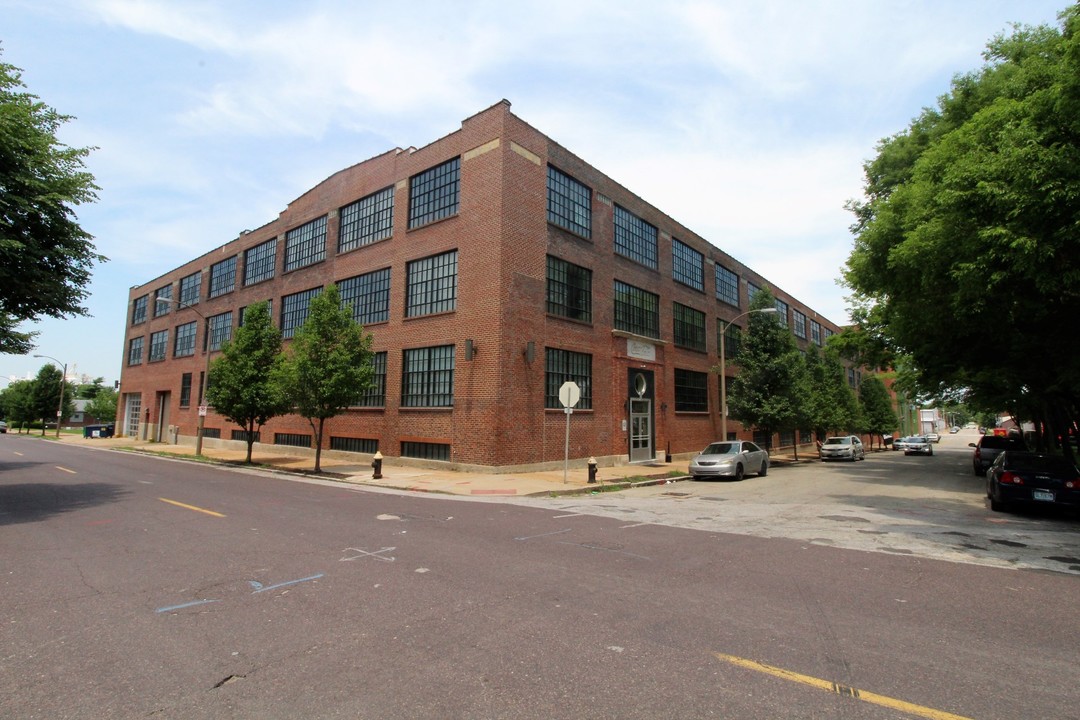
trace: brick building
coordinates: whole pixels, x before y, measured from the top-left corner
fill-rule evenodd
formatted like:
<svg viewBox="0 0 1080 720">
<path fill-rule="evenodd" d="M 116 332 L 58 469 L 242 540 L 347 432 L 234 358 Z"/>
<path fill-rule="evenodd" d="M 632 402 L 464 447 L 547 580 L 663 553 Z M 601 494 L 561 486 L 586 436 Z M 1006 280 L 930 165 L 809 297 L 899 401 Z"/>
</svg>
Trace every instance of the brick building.
<svg viewBox="0 0 1080 720">
<path fill-rule="evenodd" d="M 358 406 L 328 422 L 325 449 L 445 461 L 460 465 L 508 468 L 562 461 L 567 421 L 558 399 L 559 386 L 571 379 L 581 387 L 581 401 L 571 418 L 570 457 L 613 462 L 647 460 L 700 449 L 720 433 L 718 376 L 709 370 L 718 362 L 719 328 L 746 311 L 750 294 L 767 284 L 777 298 L 780 320 L 789 325 L 799 344 L 821 343 L 838 327 L 512 114 L 505 100 L 463 121 L 461 129 L 419 149 L 393 150 L 338 172 L 297 198 L 274 220 L 130 291 L 117 429 L 125 434 L 164 441 L 193 442 L 202 376 L 208 362 L 241 321 L 247 304 L 270 299 L 273 318 L 288 339 L 303 322 L 311 298 L 330 282 L 337 283 L 359 322 L 374 336 L 377 385 Z M 275 417 L 262 430 L 260 443 L 309 445 L 312 431 L 303 417 Z M 205 420 L 207 444 L 241 439 L 239 430 L 211 410 Z M 751 438 L 753 433 L 730 421 L 728 434 Z M 792 445 L 797 439 L 781 436 L 773 445 Z"/>
</svg>

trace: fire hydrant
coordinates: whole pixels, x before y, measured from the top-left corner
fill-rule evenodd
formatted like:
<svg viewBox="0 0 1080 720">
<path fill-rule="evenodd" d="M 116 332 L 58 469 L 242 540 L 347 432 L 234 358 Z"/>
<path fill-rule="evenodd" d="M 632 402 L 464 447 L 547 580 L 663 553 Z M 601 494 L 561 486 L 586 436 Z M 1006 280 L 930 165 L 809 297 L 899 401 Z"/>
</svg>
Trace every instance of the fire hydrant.
<svg viewBox="0 0 1080 720">
<path fill-rule="evenodd" d="M 373 469 L 373 479 L 382 479 L 382 474 L 381 472 L 383 456 L 377 451 L 373 457 L 372 467 Z"/>
<path fill-rule="evenodd" d="M 588 466 L 588 483 L 592 484 L 597 482 L 597 461 L 594 457 L 590 457 L 587 462 Z"/>
</svg>

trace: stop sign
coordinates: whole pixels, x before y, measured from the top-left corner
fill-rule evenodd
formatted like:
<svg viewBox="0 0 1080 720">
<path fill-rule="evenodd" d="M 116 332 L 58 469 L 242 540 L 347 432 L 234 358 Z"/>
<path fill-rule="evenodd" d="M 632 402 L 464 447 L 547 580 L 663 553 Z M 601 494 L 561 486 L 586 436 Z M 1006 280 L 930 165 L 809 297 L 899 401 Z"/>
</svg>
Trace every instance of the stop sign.
<svg viewBox="0 0 1080 720">
<path fill-rule="evenodd" d="M 574 381 L 568 381 L 563 383 L 559 390 L 559 398 L 562 405 L 567 408 L 572 408 L 579 402 L 581 394 L 579 386 Z"/>
</svg>

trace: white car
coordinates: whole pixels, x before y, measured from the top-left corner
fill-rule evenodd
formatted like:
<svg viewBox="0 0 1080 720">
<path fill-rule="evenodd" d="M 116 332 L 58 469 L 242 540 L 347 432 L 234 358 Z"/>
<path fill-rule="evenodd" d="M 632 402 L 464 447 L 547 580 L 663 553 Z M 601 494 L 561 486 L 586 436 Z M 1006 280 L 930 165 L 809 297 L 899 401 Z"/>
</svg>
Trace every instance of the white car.
<svg viewBox="0 0 1080 720">
<path fill-rule="evenodd" d="M 908 439 L 907 445 L 904 451 L 906 455 L 918 454 L 933 455 L 933 447 L 932 442 L 928 436 L 915 436 Z"/>
<path fill-rule="evenodd" d="M 827 438 L 821 447 L 819 453 L 822 461 L 833 460 L 849 460 L 853 462 L 866 457 L 863 445 L 859 437 L 852 435 L 847 436 L 837 436 Z"/>
<path fill-rule="evenodd" d="M 715 441 L 690 461 L 689 474 L 696 480 L 708 477 L 730 477 L 741 481 L 747 472 L 752 472 L 760 476 L 766 476 L 769 466 L 769 457 L 767 453 L 751 441 Z"/>
<path fill-rule="evenodd" d="M 935 443 L 940 442 L 941 438 L 940 434 L 936 433 L 930 433 L 925 436 L 930 442 Z"/>
</svg>

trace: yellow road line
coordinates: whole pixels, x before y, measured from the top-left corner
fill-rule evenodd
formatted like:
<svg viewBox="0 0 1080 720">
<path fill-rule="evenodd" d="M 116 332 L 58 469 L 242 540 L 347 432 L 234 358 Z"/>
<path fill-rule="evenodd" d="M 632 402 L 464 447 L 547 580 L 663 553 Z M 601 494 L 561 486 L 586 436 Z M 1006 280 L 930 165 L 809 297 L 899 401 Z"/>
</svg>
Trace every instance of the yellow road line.
<svg viewBox="0 0 1080 720">
<path fill-rule="evenodd" d="M 176 506 L 218 517 L 226 517 L 225 515 L 217 512 L 191 505 L 164 498 L 159 498 L 159 500 Z"/>
<path fill-rule="evenodd" d="M 966 717 L 917 705 L 889 697 L 841 685 L 830 681 L 796 673 L 784 669 L 747 659 L 721 653 L 713 653 L 718 659 L 743 668 L 765 673 L 779 678 L 803 684 L 808 686 L 861 700 L 873 704 L 933 720 L 972 720 Z"/>
<path fill-rule="evenodd" d="M 61 466 L 56 466 L 55 465 L 56 469 L 72 474 L 77 474 L 77 471 L 72 470 Z"/>
</svg>

